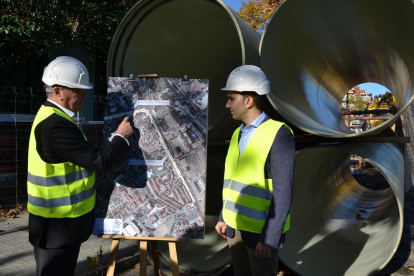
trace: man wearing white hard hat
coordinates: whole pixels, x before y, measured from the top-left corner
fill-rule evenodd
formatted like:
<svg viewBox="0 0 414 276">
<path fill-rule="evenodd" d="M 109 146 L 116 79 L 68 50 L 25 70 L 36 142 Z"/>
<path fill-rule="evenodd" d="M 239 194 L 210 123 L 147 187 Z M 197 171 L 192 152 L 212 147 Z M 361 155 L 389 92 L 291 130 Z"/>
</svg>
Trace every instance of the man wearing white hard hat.
<svg viewBox="0 0 414 276">
<path fill-rule="evenodd" d="M 233 70 L 228 78 L 226 87 L 221 90 L 227 91 L 227 99 L 226 108 L 229 108 L 233 119 L 242 121 L 241 125 L 233 134 L 226 157 L 223 187 L 223 207 L 216 228 L 217 233 L 228 240 L 235 276 L 276 276 L 278 268 L 278 252 L 283 246 L 285 239 L 285 232 L 290 228 L 290 218 L 289 211 L 291 203 L 293 190 L 293 173 L 295 161 L 295 143 L 292 130 L 284 123 L 272 120 L 262 110 L 264 101 L 263 97 L 270 93 L 270 84 L 264 72 L 258 67 L 251 65 L 244 65 Z"/>
<path fill-rule="evenodd" d="M 85 135 L 72 119 L 76 112 L 82 111 L 82 105 L 87 95 L 86 90 L 94 88 L 89 82 L 88 71 L 84 64 L 75 58 L 65 56 L 61 56 L 52 61 L 44 70 L 42 80 L 45 84 L 47 99 L 38 112 L 32 126 L 29 144 L 27 185 L 28 189 L 29 239 L 34 248 L 34 253 L 37 266 L 36 276 L 63 275 L 73 275 L 76 265 L 81 243 L 87 240 L 92 232 L 96 192 L 95 173 L 103 174 L 116 164 L 129 149 L 129 143 L 127 139 L 132 135 L 133 131 L 127 116 L 116 129 L 116 134 L 109 145 L 103 149 L 97 148 L 88 143 Z"/>
</svg>

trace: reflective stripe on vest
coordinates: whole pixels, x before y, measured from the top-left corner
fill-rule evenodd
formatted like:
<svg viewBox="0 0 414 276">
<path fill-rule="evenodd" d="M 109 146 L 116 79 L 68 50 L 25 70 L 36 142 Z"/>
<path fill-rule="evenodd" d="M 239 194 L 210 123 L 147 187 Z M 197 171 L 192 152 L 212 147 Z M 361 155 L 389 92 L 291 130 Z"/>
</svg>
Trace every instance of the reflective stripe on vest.
<svg viewBox="0 0 414 276">
<path fill-rule="evenodd" d="M 240 128 L 236 129 L 232 137 L 228 152 L 226 159 L 223 186 L 223 218 L 226 223 L 233 228 L 256 233 L 261 233 L 265 223 L 272 199 L 273 184 L 271 179 L 265 178 L 265 165 L 268 154 L 278 131 L 283 126 L 287 126 L 280 122 L 269 120 L 260 125 L 256 130 L 250 139 L 246 147 L 239 159 L 239 146 L 238 142 L 239 138 Z M 289 229 L 290 221 L 290 214 L 286 219 L 283 233 Z"/>
<path fill-rule="evenodd" d="M 82 179 L 90 177 L 93 173 L 94 172 L 84 169 L 82 170 L 73 172 L 66 175 L 60 176 L 44 177 L 32 175 L 33 174 L 28 173 L 27 180 L 28 181 L 35 185 L 49 187 L 71 183 Z"/>
<path fill-rule="evenodd" d="M 89 212 L 94 208 L 96 195 L 95 188 L 95 173 L 70 162 L 51 164 L 44 162 L 37 151 L 35 131 L 39 124 L 53 114 L 56 114 L 74 123 L 71 118 L 57 108 L 42 106 L 39 110 L 33 123 L 30 137 L 29 146 L 27 187 L 28 189 L 28 210 L 32 213 L 44 217 L 51 218 L 78 217 Z M 87 139 L 83 133 L 84 138 Z"/>
<path fill-rule="evenodd" d="M 230 179 L 226 179 L 222 182 L 224 183 L 223 188 L 227 188 L 238 192 L 243 192 L 244 195 L 248 195 L 256 197 L 261 199 L 265 199 L 269 200 L 272 198 L 272 194 L 269 190 L 265 190 L 261 188 L 256 187 L 249 185 L 244 184 L 236 181 L 231 181 Z"/>
<path fill-rule="evenodd" d="M 81 202 L 93 196 L 95 192 L 95 185 L 91 188 L 76 194 L 71 195 L 67 197 L 56 198 L 50 199 L 46 199 L 39 197 L 28 195 L 29 202 L 30 202 L 32 206 L 34 206 L 46 208 L 52 208 L 71 205 Z"/>
</svg>

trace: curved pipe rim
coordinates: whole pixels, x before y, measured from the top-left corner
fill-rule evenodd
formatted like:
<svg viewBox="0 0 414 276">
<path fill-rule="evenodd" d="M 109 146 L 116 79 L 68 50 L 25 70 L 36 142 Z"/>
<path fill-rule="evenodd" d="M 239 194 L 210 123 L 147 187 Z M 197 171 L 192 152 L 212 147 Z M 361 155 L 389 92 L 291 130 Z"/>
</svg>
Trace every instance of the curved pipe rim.
<svg viewBox="0 0 414 276">
<path fill-rule="evenodd" d="M 131 14 L 135 14 L 139 13 L 142 8 L 139 8 L 143 3 L 147 1 L 149 5 L 151 1 L 147 0 L 139 0 L 134 6 L 130 8 L 121 21 L 118 26 L 113 36 L 112 42 L 110 46 L 107 61 L 107 69 L 106 69 L 108 76 L 110 71 L 114 75 L 114 68 L 109 67 L 114 64 L 109 59 L 115 59 L 116 55 L 115 52 L 118 52 L 119 44 L 120 46 L 121 40 L 119 39 L 115 40 L 120 34 L 124 34 L 129 25 L 127 21 L 131 21 Z M 240 41 L 242 56 L 242 65 L 246 64 L 246 48 L 242 32 L 240 28 L 239 23 L 235 17 L 230 7 L 229 7 L 221 0 L 214 0 L 214 2 L 218 3 L 228 14 L 232 20 L 237 31 Z M 260 55 L 260 45 L 259 47 L 259 57 Z"/>
</svg>

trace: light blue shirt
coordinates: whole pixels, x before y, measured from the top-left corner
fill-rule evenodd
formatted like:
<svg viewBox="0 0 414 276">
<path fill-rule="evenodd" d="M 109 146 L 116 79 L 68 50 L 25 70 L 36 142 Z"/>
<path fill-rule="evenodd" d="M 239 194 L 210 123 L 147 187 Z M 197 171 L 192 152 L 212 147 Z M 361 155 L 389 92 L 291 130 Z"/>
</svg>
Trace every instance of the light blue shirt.
<svg viewBox="0 0 414 276">
<path fill-rule="evenodd" d="M 255 119 L 251 124 L 246 127 L 244 123 L 242 123 L 240 127 L 240 131 L 239 150 L 239 159 L 247 144 L 251 137 L 262 122 L 266 116 L 265 112 L 262 112 L 260 116 Z"/>
</svg>

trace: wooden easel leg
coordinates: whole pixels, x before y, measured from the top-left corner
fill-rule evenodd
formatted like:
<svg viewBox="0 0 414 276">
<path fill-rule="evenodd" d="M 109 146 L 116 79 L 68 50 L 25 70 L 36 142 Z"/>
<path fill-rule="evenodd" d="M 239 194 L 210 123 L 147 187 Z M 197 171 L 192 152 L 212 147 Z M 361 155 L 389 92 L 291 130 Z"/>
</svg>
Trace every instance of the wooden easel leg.
<svg viewBox="0 0 414 276">
<path fill-rule="evenodd" d="M 116 261 L 119 245 L 120 239 L 113 239 L 112 243 L 110 256 L 109 263 L 106 276 L 113 276 L 114 274 Z"/>
<path fill-rule="evenodd" d="M 147 274 L 147 241 L 140 241 L 140 276 L 146 276 Z"/>
<path fill-rule="evenodd" d="M 154 276 L 161 276 L 159 261 L 159 252 L 158 245 L 157 241 L 151 241 L 153 251 L 154 269 Z"/>
<path fill-rule="evenodd" d="M 169 250 L 171 263 L 172 275 L 175 276 L 179 276 L 179 270 L 177 254 L 176 246 L 175 242 L 169 242 Z"/>
</svg>

